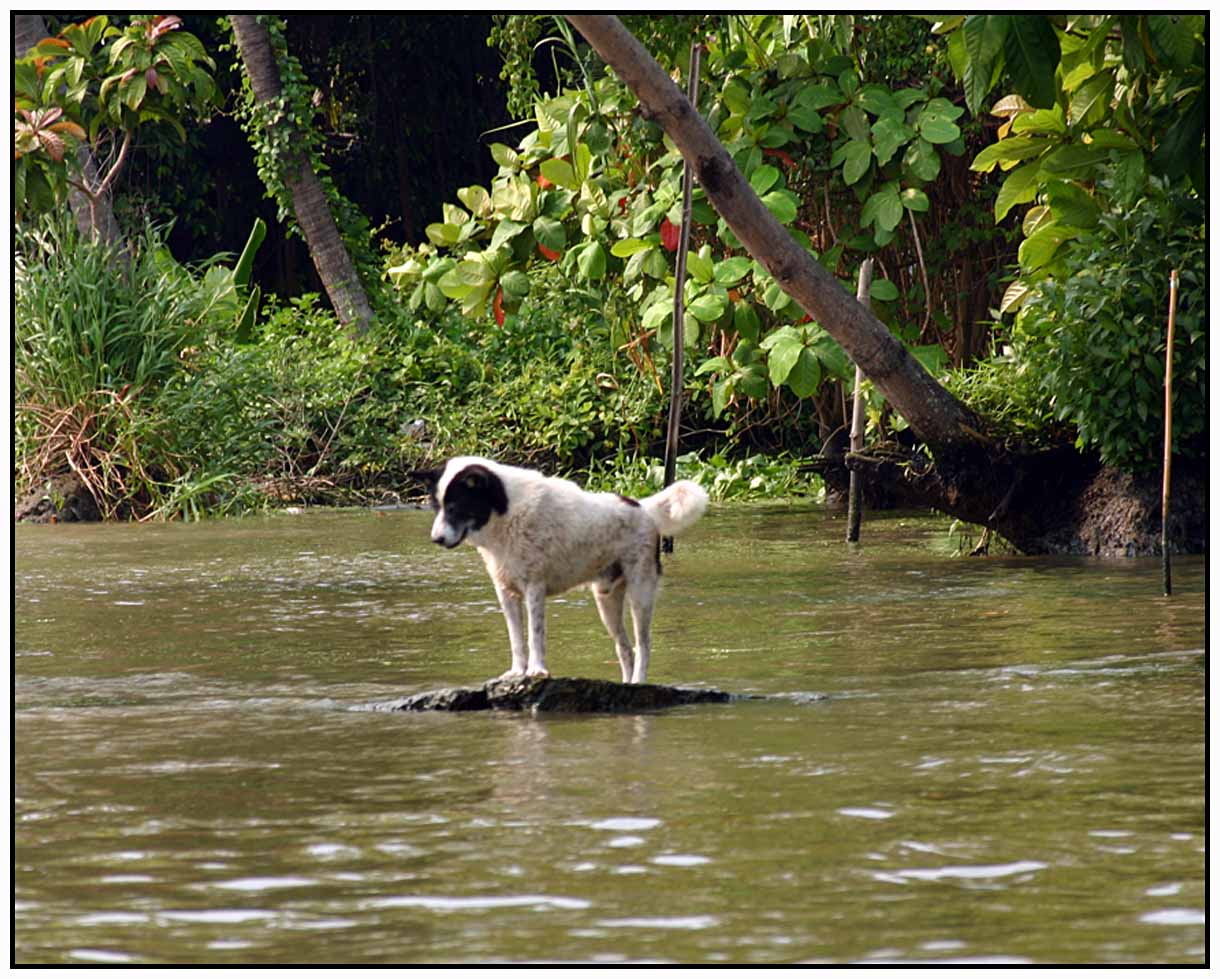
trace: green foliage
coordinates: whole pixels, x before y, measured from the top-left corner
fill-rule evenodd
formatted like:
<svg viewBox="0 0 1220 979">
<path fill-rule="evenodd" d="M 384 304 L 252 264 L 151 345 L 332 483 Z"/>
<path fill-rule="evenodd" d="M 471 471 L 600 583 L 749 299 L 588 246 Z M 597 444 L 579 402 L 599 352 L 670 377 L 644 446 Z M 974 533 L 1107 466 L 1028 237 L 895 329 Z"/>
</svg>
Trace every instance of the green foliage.
<svg viewBox="0 0 1220 979">
<path fill-rule="evenodd" d="M 1174 379 L 1174 450 L 1192 455 L 1200 451 L 1207 424 L 1206 374 L 1207 254 L 1203 205 L 1194 196 L 1166 189 L 1161 181 L 1153 180 L 1149 195 L 1131 207 L 1103 214 L 1065 258 L 1065 276 L 1044 280 L 1018 314 L 1012 337 L 1021 369 L 1036 373 L 1042 391 L 1058 418 L 1076 426 L 1078 446 L 1096 449 L 1104 461 L 1131 470 L 1153 466 L 1160 452 L 1169 278 L 1171 269 L 1180 269 L 1181 289 L 1177 314 Z"/>
<path fill-rule="evenodd" d="M 489 187 L 464 187 L 426 230 L 427 243 L 397 253 L 386 272 L 412 313 L 436 315 L 452 302 L 469 318 L 491 313 L 499 327 L 520 310 L 541 269 L 557 269 L 573 289 L 624 296 L 635 308 L 618 343 L 638 340 L 660 355 L 673 344 L 673 253 L 681 212 L 681 156 L 658 127 L 639 118 L 633 96 L 610 72 L 593 75 L 569 35 L 559 32 L 580 86 L 535 100 L 534 125 L 515 145 L 493 143 L 490 151 L 500 169 Z M 941 173 L 943 155 L 963 153 L 962 108 L 941 95 L 936 80 L 913 82 L 905 74 L 924 62 L 903 51 L 901 82 L 888 84 L 879 58 L 862 59 L 852 45 L 852 18 L 789 16 L 730 16 L 704 19 L 719 29 L 709 36 L 700 107 L 767 207 L 791 234 L 854 289 L 855 256 L 889 244 L 931 206 L 928 190 Z M 695 377 L 707 377 L 713 414 L 739 417 L 780 387 L 799 399 L 817 396 L 827 382 L 849 377 L 849 366 L 839 346 L 790 299 L 762 266 L 754 262 L 695 187 L 693 245 L 688 259 L 683 337 L 694 359 Z M 506 48 L 511 65 L 525 64 L 544 24 L 501 20 L 493 39 Z M 665 62 L 683 58 L 692 33 L 665 28 L 660 44 Z M 872 295 L 878 314 L 890 317 L 900 289 L 879 277 Z M 836 234 L 823 218 L 829 193 L 851 202 Z M 898 35 L 873 19 L 860 22 L 899 51 Z M 816 223 L 828 247 L 819 252 L 808 232 Z"/>
<path fill-rule="evenodd" d="M 19 213 L 39 213 L 59 205 L 71 184 L 94 198 L 107 190 L 125 161 L 133 132 L 165 125 L 185 141 L 184 118 L 209 114 L 217 98 L 211 73 L 216 67 L 195 36 L 182 30 L 180 17 L 160 15 L 132 18 L 130 25 L 120 31 L 104 15 L 66 26 L 58 36 L 41 40 L 26 56 L 14 62 L 15 149 L 14 200 Z M 91 175 L 78 165 L 75 150 L 81 143 L 89 146 L 95 157 L 102 158 L 107 147 L 114 146 L 115 159 L 103 174 Z"/>
<path fill-rule="evenodd" d="M 704 487 L 714 502 L 754 500 L 779 500 L 805 497 L 820 498 L 825 490 L 821 481 L 804 474 L 800 461 L 783 454 L 755 454 L 740 458 L 732 458 L 717 451 L 704 458 L 702 453 L 693 450 L 676 458 L 676 479 L 694 479 Z M 609 464 L 593 464 L 582 483 L 591 491 L 611 491 L 641 497 L 658 492 L 664 487 L 664 465 L 646 457 L 636 456 L 628 459 L 614 458 Z"/>
<path fill-rule="evenodd" d="M 999 140 L 976 155 L 971 169 L 988 174 L 998 168 L 1006 174 L 995 202 L 995 219 L 999 223 L 1016 205 L 1031 204 L 1021 224 L 1025 238 L 1019 252 L 1020 274 L 1000 303 L 1001 312 L 1018 309 L 1036 283 L 1048 276 L 1062 276 L 1068 256 L 1105 210 L 1130 207 L 1144 194 L 1150 177 L 1189 178 L 1197 193 L 1206 193 L 1205 153 L 1202 148 L 1207 108 L 1205 18 L 1201 15 L 1094 15 L 1063 17 L 1036 15 L 973 15 L 955 17 L 941 27 L 950 30 L 950 49 L 971 110 L 977 113 L 997 81 L 1007 73 L 1016 91 L 993 104 L 990 113 L 1005 119 L 998 132 Z"/>
<path fill-rule="evenodd" d="M 1010 356 L 993 356 L 968 367 L 953 369 L 941 379 L 947 389 L 985 420 L 989 436 L 1017 447 L 1043 448 L 1070 443 L 1074 433 L 1068 425 L 1057 423 L 1040 381 L 1038 365 L 1025 360 L 1018 362 Z"/>
<path fill-rule="evenodd" d="M 18 227 L 14 281 L 14 351 L 15 439 L 18 487 L 27 488 L 71 470 L 86 483 L 104 515 L 144 515 L 171 504 L 175 494 L 189 491 L 193 480 L 178 451 L 178 431 L 163 409 L 165 390 L 185 373 L 190 352 L 209 335 L 231 325 L 236 307 L 230 276 L 215 267 L 193 271 L 176 264 L 161 244 L 161 233 L 151 229 L 132 241 L 124 261 L 117 247 L 85 240 L 64 219 L 45 219 L 37 225 Z"/>
</svg>

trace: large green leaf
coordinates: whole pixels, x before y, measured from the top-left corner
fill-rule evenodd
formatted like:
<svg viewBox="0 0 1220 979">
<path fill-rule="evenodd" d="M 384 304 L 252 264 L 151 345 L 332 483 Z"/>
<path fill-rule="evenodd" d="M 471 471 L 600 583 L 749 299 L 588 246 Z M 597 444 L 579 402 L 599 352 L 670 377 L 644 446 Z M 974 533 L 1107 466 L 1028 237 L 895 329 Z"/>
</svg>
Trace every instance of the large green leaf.
<svg viewBox="0 0 1220 979">
<path fill-rule="evenodd" d="M 749 182 L 756 194 L 761 196 L 771 190 L 781 177 L 781 173 L 776 167 L 769 165 L 761 165 L 750 174 Z"/>
<path fill-rule="evenodd" d="M 749 273 L 752 263 L 750 258 L 742 256 L 734 256 L 715 264 L 714 279 L 719 285 L 727 287 L 735 285 Z"/>
<path fill-rule="evenodd" d="M 855 98 L 856 103 L 874 116 L 896 118 L 901 122 L 902 114 L 902 109 L 889 90 L 881 85 L 871 84 L 860 89 Z"/>
<path fill-rule="evenodd" d="M 1171 178 L 1178 179 L 1186 174 L 1192 163 L 1198 160 L 1202 152 L 1201 145 L 1208 116 L 1208 100 L 1205 92 L 1183 98 L 1179 105 L 1177 119 L 1168 129 L 1152 157 L 1154 167 Z"/>
<path fill-rule="evenodd" d="M 1003 50 L 1010 19 L 1010 15 L 968 15 L 962 25 L 962 33 L 967 57 L 962 74 L 962 82 L 966 101 L 971 113 L 977 115 L 996 80 L 999 68 L 999 56 Z"/>
<path fill-rule="evenodd" d="M 902 219 L 903 209 L 897 182 L 891 181 L 869 197 L 866 201 L 861 212 L 861 223 L 865 225 L 873 224 L 878 230 L 893 231 Z"/>
<path fill-rule="evenodd" d="M 883 279 L 872 280 L 870 285 L 869 294 L 870 299 L 881 301 L 892 301 L 898 298 L 899 294 L 899 290 L 891 281 Z"/>
<path fill-rule="evenodd" d="M 813 110 L 819 110 L 831 106 L 841 104 L 846 100 L 843 94 L 839 89 L 820 83 L 803 87 L 795 97 L 795 103 Z"/>
<path fill-rule="evenodd" d="M 786 118 L 797 127 L 807 132 L 815 134 L 822 132 L 824 125 L 824 121 L 820 113 L 813 109 L 803 105 L 794 105 L 789 108 Z"/>
<path fill-rule="evenodd" d="M 775 190 L 761 197 L 762 202 L 781 224 L 788 224 L 795 219 L 797 212 L 797 199 L 792 192 L 785 190 Z"/>
<path fill-rule="evenodd" d="M 849 185 L 855 184 L 869 169 L 872 157 L 872 148 L 870 144 L 853 138 L 845 144 L 843 173 L 845 183 Z"/>
<path fill-rule="evenodd" d="M 535 237 L 540 244 L 549 249 L 556 252 L 562 251 L 566 245 L 566 231 L 562 222 L 546 216 L 539 216 L 533 223 L 533 229 Z"/>
<path fill-rule="evenodd" d="M 1195 21 L 1192 16 L 1180 14 L 1149 14 L 1147 18 L 1148 34 L 1155 49 L 1178 69 L 1189 68 L 1192 62 L 1196 44 L 1195 37 Z"/>
<path fill-rule="evenodd" d="M 600 280 L 605 276 L 607 265 L 606 254 L 600 242 L 596 241 L 590 241 L 579 247 L 576 259 L 578 269 L 583 277 L 591 281 Z"/>
<path fill-rule="evenodd" d="M 1059 39 L 1047 16 L 1040 14 L 1017 14 L 1011 16 L 1003 43 L 1006 69 L 1017 92 L 1036 108 L 1049 108 L 1054 105 L 1058 88 L 1056 83 L 1055 72 L 1061 56 Z"/>
<path fill-rule="evenodd" d="M 866 115 L 859 107 L 852 105 L 844 109 L 840 114 L 839 121 L 841 126 L 847 133 L 850 138 L 867 143 L 871 136 L 871 127 Z"/>
<path fill-rule="evenodd" d="M 701 295 L 692 300 L 686 307 L 687 311 L 700 322 L 713 322 L 719 319 L 727 309 L 727 299 L 721 295 L 709 292 Z"/>
<path fill-rule="evenodd" d="M 656 242 L 635 238 L 628 238 L 617 241 L 610 249 L 612 255 L 621 258 L 629 258 L 636 254 L 656 247 Z"/>
<path fill-rule="evenodd" d="M 753 303 L 744 300 L 734 303 L 733 318 L 733 325 L 738 334 L 748 340 L 757 341 L 761 325 L 761 321 Z"/>
<path fill-rule="evenodd" d="M 1066 181 L 1056 180 L 1046 184 L 1046 195 L 1056 222 L 1078 228 L 1087 229 L 1093 227 L 1098 221 L 1100 214 L 1100 207 L 1090 194 L 1077 184 Z"/>
<path fill-rule="evenodd" d="M 449 247 L 455 245 L 460 237 L 460 227 L 454 224 L 437 222 L 425 227 L 425 234 L 433 244 L 442 247 Z"/>
<path fill-rule="evenodd" d="M 991 172 L 997 164 L 1010 164 L 1003 169 L 1010 169 L 1015 163 L 1038 156 L 1058 145 L 1057 141 L 1036 137 L 1012 136 L 1000 140 L 984 148 L 975 158 L 971 164 L 971 169 L 980 172 Z"/>
<path fill-rule="evenodd" d="M 924 139 L 933 144 L 943 144 L 950 143 L 959 138 L 961 134 L 960 128 L 953 122 L 939 115 L 927 114 L 921 114 L 916 123 L 917 128 Z"/>
<path fill-rule="evenodd" d="M 505 218 L 498 223 L 492 235 L 490 247 L 496 249 L 513 240 L 530 226 L 528 224 Z"/>
<path fill-rule="evenodd" d="M 1081 178 L 1094 166 L 1108 161 L 1108 152 L 1105 148 L 1086 144 L 1067 144 L 1059 147 L 1049 153 L 1039 161 L 1042 169 L 1047 175 Z"/>
<path fill-rule="evenodd" d="M 1114 88 L 1114 76 L 1109 72 L 1104 71 L 1094 75 L 1073 94 L 1070 104 L 1070 114 L 1073 127 L 1087 126 L 1099 122 L 1107 110 Z"/>
<path fill-rule="evenodd" d="M 888 163 L 898 149 L 916 136 L 915 132 L 898 119 L 888 116 L 879 119 L 872 127 L 872 139 L 875 153 L 879 165 L 883 166 Z"/>
<path fill-rule="evenodd" d="M 1022 243 L 1018 251 L 1018 258 L 1022 271 L 1027 274 L 1037 271 L 1051 262 L 1064 242 L 1077 237 L 1076 229 L 1053 223 L 1041 228 Z"/>
<path fill-rule="evenodd" d="M 770 380 L 774 386 L 778 387 L 784 384 L 805 347 L 803 340 L 798 332 L 793 327 L 784 327 L 765 338 L 761 346 L 768 352 L 768 365 Z"/>
<path fill-rule="evenodd" d="M 501 167 L 512 170 L 516 169 L 518 158 L 517 151 L 503 143 L 492 143 L 489 148 L 494 161 Z"/>
<path fill-rule="evenodd" d="M 711 282 L 714 274 L 714 263 L 710 257 L 691 252 L 687 256 L 687 270 L 694 279 L 702 283 Z"/>
<path fill-rule="evenodd" d="M 1067 129 L 1064 111 L 1062 107 L 1057 104 L 1053 108 L 1021 112 L 1013 120 L 1011 132 L 1015 135 L 1030 133 L 1044 133 L 1061 136 L 1066 134 Z"/>
<path fill-rule="evenodd" d="M 518 300 L 522 299 L 529 294 L 531 284 L 527 274 L 520 270 L 511 270 L 504 273 L 499 280 L 501 286 L 506 294 Z"/>
<path fill-rule="evenodd" d="M 1036 195 L 1040 165 L 1037 160 L 1020 166 L 1013 170 L 1004 181 L 998 193 L 994 207 L 995 221 L 1000 222 L 1014 205 L 1032 201 Z"/>
<path fill-rule="evenodd" d="M 1119 154 L 1114 164 L 1113 173 L 1114 185 L 1120 202 L 1127 205 L 1133 203 L 1143 191 L 1147 178 L 1144 154 L 1137 149 L 1131 152 Z"/>
<path fill-rule="evenodd" d="M 903 164 L 916 179 L 926 182 L 931 182 L 939 175 L 941 164 L 940 157 L 934 146 L 925 139 L 921 137 L 913 141 L 908 147 L 904 155 Z"/>
<path fill-rule="evenodd" d="M 807 347 L 801 347 L 796 360 L 787 376 L 786 383 L 796 396 L 802 398 L 808 397 L 814 394 L 820 386 L 822 377 L 821 365 L 812 350 Z"/>
</svg>

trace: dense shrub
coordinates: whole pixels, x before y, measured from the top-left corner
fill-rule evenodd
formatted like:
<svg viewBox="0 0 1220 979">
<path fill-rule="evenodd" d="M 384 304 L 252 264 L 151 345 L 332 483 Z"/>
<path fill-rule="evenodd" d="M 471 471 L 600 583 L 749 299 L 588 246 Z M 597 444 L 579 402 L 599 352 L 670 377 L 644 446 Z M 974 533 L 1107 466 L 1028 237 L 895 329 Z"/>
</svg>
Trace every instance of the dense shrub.
<svg viewBox="0 0 1220 979">
<path fill-rule="evenodd" d="M 1130 207 L 1102 215 L 1097 224 L 1068 255 L 1066 277 L 1045 280 L 1023 308 L 1014 326 L 1013 341 L 1018 364 L 1034 375 L 1056 418 L 1075 425 L 1079 447 L 1096 449 L 1104 461 L 1133 471 L 1148 467 L 1159 458 L 1162 428 L 1166 333 L 1170 271 L 1178 268 L 1181 282 L 1176 328 L 1174 383 L 1174 450 L 1196 455 L 1207 426 L 1206 374 L 1207 252 L 1204 205 L 1196 198 L 1167 189 L 1160 181 L 1150 181 L 1150 194 Z"/>
<path fill-rule="evenodd" d="M 221 322 L 231 322 L 235 307 L 231 276 L 221 269 L 192 272 L 175 263 L 162 246 L 162 232 L 149 228 L 123 246 L 95 243 L 81 237 L 68 220 L 50 218 L 38 224 L 18 226 L 15 238 L 14 287 L 14 371 L 16 487 L 19 492 L 36 488 L 42 482 L 73 472 L 87 488 L 105 517 L 177 511 L 203 489 L 178 449 L 176 429 L 164 409 L 165 391 L 187 369 L 183 358 Z"/>
</svg>

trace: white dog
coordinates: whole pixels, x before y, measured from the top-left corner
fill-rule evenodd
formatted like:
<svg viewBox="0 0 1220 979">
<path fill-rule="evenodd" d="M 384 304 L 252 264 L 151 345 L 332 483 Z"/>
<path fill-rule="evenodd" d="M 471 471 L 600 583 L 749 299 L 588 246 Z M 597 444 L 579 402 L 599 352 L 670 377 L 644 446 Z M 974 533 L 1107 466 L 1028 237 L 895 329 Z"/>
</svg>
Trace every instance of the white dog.
<svg viewBox="0 0 1220 979">
<path fill-rule="evenodd" d="M 708 495 L 696 482 L 678 481 L 659 493 L 639 501 L 612 493 L 589 493 L 570 481 L 476 457 L 452 458 L 443 469 L 415 473 L 429 485 L 431 503 L 437 513 L 431 532 L 433 542 L 451 549 L 468 538 L 479 550 L 496 590 L 507 624 L 511 648 L 511 668 L 502 676 L 547 675 L 544 599 L 579 585 L 590 583 L 601 619 L 615 644 L 624 682 L 644 683 L 651 650 L 650 628 L 659 581 L 661 536 L 676 536 L 697 521 L 707 508 Z M 623 624 L 624 600 L 632 613 L 635 643 L 633 648 Z M 529 622 L 528 646 L 523 621 L 523 606 Z"/>
</svg>

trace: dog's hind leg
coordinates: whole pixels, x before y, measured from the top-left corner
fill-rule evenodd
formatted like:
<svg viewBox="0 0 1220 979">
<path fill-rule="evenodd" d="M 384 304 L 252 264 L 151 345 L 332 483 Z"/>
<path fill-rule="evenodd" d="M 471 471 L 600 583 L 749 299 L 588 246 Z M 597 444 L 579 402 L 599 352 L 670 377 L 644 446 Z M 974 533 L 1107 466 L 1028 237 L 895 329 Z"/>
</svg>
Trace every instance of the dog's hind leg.
<svg viewBox="0 0 1220 979">
<path fill-rule="evenodd" d="M 651 624 L 655 603 L 657 584 L 655 578 L 641 582 L 631 582 L 626 589 L 627 603 L 632 615 L 635 639 L 634 666 L 631 679 L 631 683 L 640 684 L 645 682 L 649 663 L 651 648 Z"/>
<path fill-rule="evenodd" d="M 549 676 L 545 661 L 546 644 L 545 591 L 543 584 L 529 586 L 526 591 L 525 605 L 529 621 L 529 660 L 526 672 L 528 675 Z"/>
<path fill-rule="evenodd" d="M 592 589 L 600 617 L 611 638 L 614 642 L 622 673 L 622 682 L 627 683 L 631 682 L 633 673 L 634 655 L 630 641 L 623 623 L 623 611 L 625 591 L 621 577 L 611 584 L 601 580 L 594 583 Z"/>
<path fill-rule="evenodd" d="M 505 588 L 497 585 L 496 590 L 506 622 L 509 634 L 511 653 L 511 668 L 503 674 L 502 678 L 525 675 L 527 667 L 526 645 L 522 617 L 522 600 L 520 595 Z"/>
</svg>

